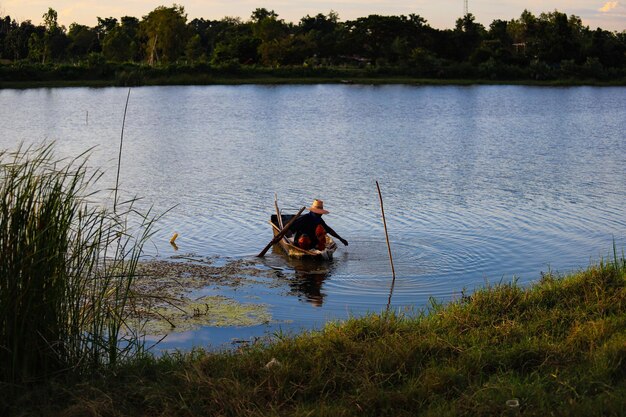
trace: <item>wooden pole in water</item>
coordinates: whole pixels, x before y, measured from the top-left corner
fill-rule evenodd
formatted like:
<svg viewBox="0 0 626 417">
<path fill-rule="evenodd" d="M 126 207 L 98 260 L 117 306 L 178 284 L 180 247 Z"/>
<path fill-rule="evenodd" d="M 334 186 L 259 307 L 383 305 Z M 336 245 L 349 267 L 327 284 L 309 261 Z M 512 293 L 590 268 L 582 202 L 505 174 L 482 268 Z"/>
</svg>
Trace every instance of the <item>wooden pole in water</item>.
<svg viewBox="0 0 626 417">
<path fill-rule="evenodd" d="M 386 222 L 384 209 L 383 200 L 380 188 L 378 181 L 375 182 L 377 187 L 380 203 L 381 209 L 383 222 L 388 250 L 388 253 L 390 261 L 392 273 L 392 283 L 388 300 L 387 311 L 389 310 L 394 286 L 396 277 L 395 274 L 395 270 L 393 262 L 392 254 L 390 246 Z"/>
<path fill-rule="evenodd" d="M 299 211 L 285 226 L 267 245 L 257 256 L 259 257 L 263 257 L 270 247 L 276 243 L 279 242 L 289 229 L 289 228 L 306 208 L 304 205 Z"/>
<path fill-rule="evenodd" d="M 277 199 L 277 195 L 275 192 L 275 202 L 274 200 L 276 212 L 277 218 L 277 222 L 280 229 L 282 230 L 284 227 L 280 210 L 278 206 Z"/>
</svg>

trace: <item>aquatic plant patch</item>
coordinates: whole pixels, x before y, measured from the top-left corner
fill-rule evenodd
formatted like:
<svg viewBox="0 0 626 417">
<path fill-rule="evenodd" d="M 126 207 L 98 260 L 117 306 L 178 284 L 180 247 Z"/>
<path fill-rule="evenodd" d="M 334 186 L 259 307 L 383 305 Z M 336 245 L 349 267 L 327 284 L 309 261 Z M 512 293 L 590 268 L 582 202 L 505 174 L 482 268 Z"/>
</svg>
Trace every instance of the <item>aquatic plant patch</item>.
<svg viewBox="0 0 626 417">
<path fill-rule="evenodd" d="M 166 260 L 154 260 L 140 263 L 138 270 L 139 275 L 133 285 L 134 302 L 131 308 L 135 330 L 148 335 L 163 335 L 174 332 L 183 332 L 193 330 L 203 326 L 223 327 L 234 326 L 253 326 L 268 323 L 273 319 L 266 304 L 243 302 L 220 295 L 195 295 L 201 291 L 213 287 L 230 287 L 235 288 L 256 283 L 255 278 L 270 278 L 275 276 L 274 271 L 261 268 L 252 262 L 244 260 L 231 260 L 217 267 L 212 259 L 198 259 L 191 257 Z"/>
<path fill-rule="evenodd" d="M 194 330 L 203 326 L 221 327 L 238 326 L 245 327 L 267 323 L 271 320 L 271 316 L 265 304 L 242 303 L 230 298 L 219 296 L 206 296 L 196 299 L 182 298 L 173 303 L 162 304 L 144 312 L 141 316 L 145 321 L 142 327 L 142 331 L 151 335 L 163 335 L 174 332 L 184 332 Z"/>
</svg>

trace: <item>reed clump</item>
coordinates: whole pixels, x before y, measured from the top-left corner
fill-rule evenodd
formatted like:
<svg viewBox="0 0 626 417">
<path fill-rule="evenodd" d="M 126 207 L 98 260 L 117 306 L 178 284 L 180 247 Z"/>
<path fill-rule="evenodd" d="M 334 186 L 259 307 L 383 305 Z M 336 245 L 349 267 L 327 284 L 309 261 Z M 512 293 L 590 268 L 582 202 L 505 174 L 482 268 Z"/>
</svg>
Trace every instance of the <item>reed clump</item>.
<svg viewBox="0 0 626 417">
<path fill-rule="evenodd" d="M 101 175 L 98 171 L 90 173 L 87 167 L 87 152 L 73 159 L 55 160 L 52 143 L 40 146 L 20 148 L 15 152 L 0 152 L 0 391 L 4 394 L 0 406 L 15 392 L 60 375 L 91 376 L 112 368 L 123 360 L 138 354 L 142 349 L 141 337 L 125 326 L 127 304 L 132 296 L 130 289 L 143 244 L 150 235 L 153 222 L 148 216 L 137 215 L 133 199 L 119 206 L 116 213 L 90 200 L 102 200 L 94 188 Z"/>
<path fill-rule="evenodd" d="M 279 335 L 268 345 L 253 345 L 238 352 L 208 353 L 200 350 L 166 355 L 160 358 L 144 357 L 121 368 L 113 375 L 72 387 L 72 395 L 58 396 L 54 406 L 60 415 L 263 416 L 474 416 L 522 415 L 529 416 L 626 416 L 626 260 L 616 257 L 569 276 L 547 273 L 531 287 L 522 287 L 513 282 L 482 288 L 447 305 L 434 302 L 424 311 L 408 314 L 389 313 L 328 324 L 323 330 L 295 336 Z M 38 412 L 52 410 L 51 404 L 41 404 Z"/>
</svg>

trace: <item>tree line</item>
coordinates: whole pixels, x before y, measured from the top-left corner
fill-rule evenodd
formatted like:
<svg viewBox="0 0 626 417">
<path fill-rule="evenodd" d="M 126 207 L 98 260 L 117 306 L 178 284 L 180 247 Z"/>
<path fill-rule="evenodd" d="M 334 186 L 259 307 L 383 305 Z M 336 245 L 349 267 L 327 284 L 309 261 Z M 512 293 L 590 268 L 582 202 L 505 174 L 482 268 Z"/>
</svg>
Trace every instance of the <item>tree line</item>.
<svg viewBox="0 0 626 417">
<path fill-rule="evenodd" d="M 170 7 L 158 6 L 140 20 L 132 16 L 99 18 L 95 27 L 72 23 L 68 29 L 58 23 L 56 10 L 50 8 L 43 16 L 43 22 L 37 26 L 28 20 L 19 23 L 8 16 L 0 17 L 0 60 L 4 65 L 57 64 L 94 67 L 112 63 L 131 63 L 159 67 L 177 65 L 201 65 L 207 68 L 351 68 L 374 69 L 384 73 L 439 78 L 543 79 L 572 78 L 616 79 L 626 77 L 626 32 L 613 32 L 599 28 L 592 30 L 577 17 L 556 11 L 535 15 L 525 10 L 518 19 L 493 21 L 488 28 L 477 22 L 472 14 L 459 17 L 453 29 L 434 29 L 418 14 L 392 16 L 372 15 L 342 22 L 335 12 L 304 17 L 297 23 L 284 22 L 273 9 L 257 8 L 246 21 L 239 18 L 226 17 L 220 20 L 194 19 L 189 22 L 183 6 L 175 4 Z"/>
</svg>

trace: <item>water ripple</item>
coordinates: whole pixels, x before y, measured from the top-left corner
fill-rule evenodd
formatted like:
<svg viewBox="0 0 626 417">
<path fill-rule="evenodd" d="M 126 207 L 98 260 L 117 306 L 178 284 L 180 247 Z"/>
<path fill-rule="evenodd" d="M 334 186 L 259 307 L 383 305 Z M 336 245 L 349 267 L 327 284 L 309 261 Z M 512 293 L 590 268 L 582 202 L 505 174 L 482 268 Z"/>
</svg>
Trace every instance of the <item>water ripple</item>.
<svg viewBox="0 0 626 417">
<path fill-rule="evenodd" d="M 327 273 L 304 273 L 271 251 L 266 260 L 285 274 L 288 297 L 270 299 L 276 315 L 306 325 L 386 306 L 391 284 L 391 273 L 375 180 L 380 181 L 397 277 L 392 301 L 395 306 L 424 306 L 430 296 L 447 299 L 487 283 L 518 277 L 522 283 L 533 281 L 547 268 L 569 271 L 586 265 L 588 259 L 604 255 L 615 240 L 618 247 L 626 246 L 626 140 L 626 96 L 622 88 L 533 88 L 513 86 L 439 87 L 387 86 L 258 86 L 152 87 L 134 89 L 126 124 L 121 180 L 124 194 L 145 196 L 138 205 L 162 213 L 176 206 L 163 217 L 148 252 L 164 257 L 183 252 L 206 256 L 254 257 L 273 236 L 268 222 L 276 192 L 284 212 L 294 212 L 314 198 L 322 198 L 332 213 L 325 217 L 328 224 L 351 243 L 340 247 Z M 107 169 L 101 187 L 110 187 L 115 179 L 118 129 L 128 89 L 109 88 L 95 89 L 64 89 L 0 90 L 0 147 L 13 149 L 20 139 L 37 143 L 45 138 L 57 140 L 59 157 L 74 156 L 97 144 L 89 164 Z M 168 242 L 174 232 L 179 233 L 178 252 Z M 84 110 L 89 110 L 89 125 L 84 125 Z"/>
</svg>

